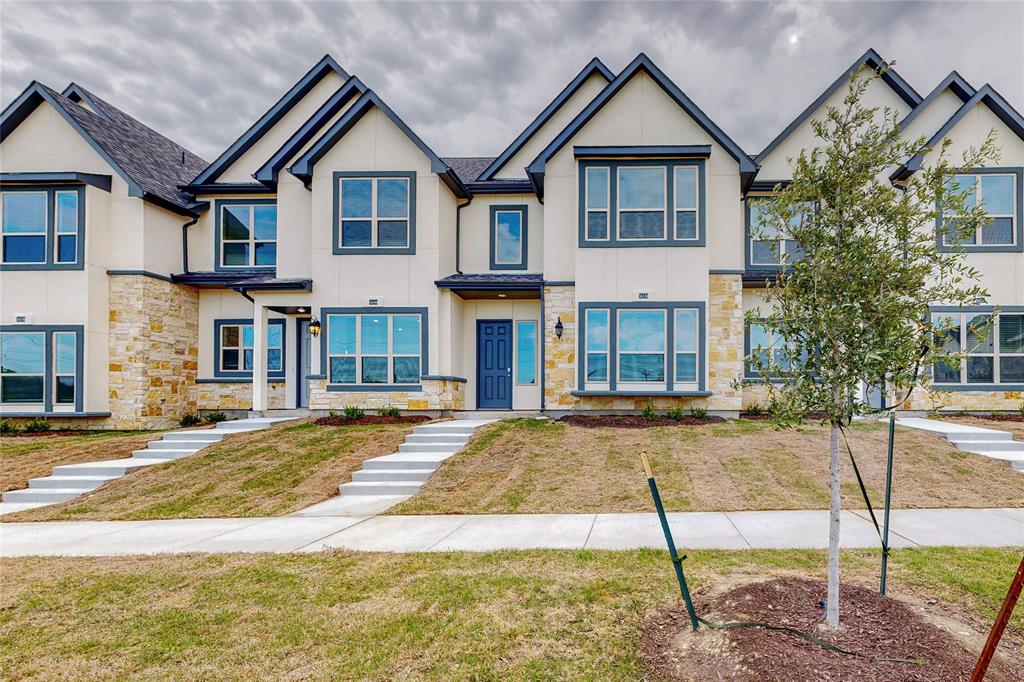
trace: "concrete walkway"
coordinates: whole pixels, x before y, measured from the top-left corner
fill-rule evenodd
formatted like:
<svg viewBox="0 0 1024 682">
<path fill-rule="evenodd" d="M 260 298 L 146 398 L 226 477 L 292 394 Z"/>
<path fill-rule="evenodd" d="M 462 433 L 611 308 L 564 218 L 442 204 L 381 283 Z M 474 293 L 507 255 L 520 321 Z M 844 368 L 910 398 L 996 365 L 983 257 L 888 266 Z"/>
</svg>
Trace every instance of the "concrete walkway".
<svg viewBox="0 0 1024 682">
<path fill-rule="evenodd" d="M 1007 462 L 1011 468 L 1024 473 L 1024 443 L 1015 442 L 1011 432 L 925 418 L 907 417 L 896 419 L 899 425 L 943 436 L 958 449 Z"/>
<path fill-rule="evenodd" d="M 656 514 L 650 513 L 612 514 L 377 516 L 294 516 L 271 518 L 196 519 L 125 522 L 0 523 L 0 556 L 97 556 L 200 552 L 315 552 L 333 549 L 396 552 L 437 551 L 485 551 L 505 549 L 615 549 L 664 548 L 664 541 Z M 766 512 L 701 512 L 668 514 L 677 545 L 684 549 L 827 548 L 828 511 L 770 511 Z M 1024 546 L 1024 509 L 919 509 L 893 510 L 890 541 L 893 547 L 934 546 Z M 879 540 L 866 512 L 844 511 L 840 540 L 846 548 L 878 547 Z"/>
</svg>

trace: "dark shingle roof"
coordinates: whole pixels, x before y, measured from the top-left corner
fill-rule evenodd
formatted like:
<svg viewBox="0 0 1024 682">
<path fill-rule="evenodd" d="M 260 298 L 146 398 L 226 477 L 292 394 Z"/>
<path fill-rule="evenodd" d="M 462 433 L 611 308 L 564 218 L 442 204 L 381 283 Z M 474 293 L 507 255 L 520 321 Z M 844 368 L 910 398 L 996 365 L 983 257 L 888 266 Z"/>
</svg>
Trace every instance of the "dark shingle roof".
<svg viewBox="0 0 1024 682">
<path fill-rule="evenodd" d="M 442 288 L 467 285 L 495 286 L 512 285 L 519 285 L 542 286 L 544 281 L 542 274 L 490 273 L 463 273 L 461 274 L 454 274 L 435 281 L 436 285 Z"/>
<path fill-rule="evenodd" d="M 190 195 L 178 189 L 178 185 L 185 184 L 208 165 L 205 160 L 160 134 L 78 85 L 105 117 L 95 114 L 61 94 L 43 85 L 47 92 L 86 132 L 142 190 L 187 211 L 197 205 Z"/>
<path fill-rule="evenodd" d="M 441 159 L 452 168 L 463 183 L 469 183 L 474 182 L 487 167 L 493 162 L 496 157 L 449 157 Z"/>
</svg>

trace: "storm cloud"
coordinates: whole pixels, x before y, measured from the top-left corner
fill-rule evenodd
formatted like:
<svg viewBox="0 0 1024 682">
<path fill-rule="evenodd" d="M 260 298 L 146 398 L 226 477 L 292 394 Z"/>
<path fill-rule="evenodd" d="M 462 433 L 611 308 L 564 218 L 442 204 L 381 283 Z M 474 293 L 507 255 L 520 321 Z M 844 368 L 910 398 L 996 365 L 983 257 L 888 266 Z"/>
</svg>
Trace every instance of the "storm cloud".
<svg viewBox="0 0 1024 682">
<path fill-rule="evenodd" d="M 646 52 L 680 87 L 750 154 L 758 151 L 869 46 L 879 50 L 923 96 L 953 68 L 976 86 L 989 82 L 1020 110 L 1024 107 L 1024 3 L 833 2 L 529 3 L 158 2 L 20 3 L 0 3 L 0 92 L 6 105 L 33 79 L 59 89 L 74 80 L 207 159 L 213 159 L 276 101 L 286 89 L 326 52 L 380 94 L 440 155 L 497 155 L 587 61 L 596 55 L 616 72 L 641 51 Z"/>
</svg>

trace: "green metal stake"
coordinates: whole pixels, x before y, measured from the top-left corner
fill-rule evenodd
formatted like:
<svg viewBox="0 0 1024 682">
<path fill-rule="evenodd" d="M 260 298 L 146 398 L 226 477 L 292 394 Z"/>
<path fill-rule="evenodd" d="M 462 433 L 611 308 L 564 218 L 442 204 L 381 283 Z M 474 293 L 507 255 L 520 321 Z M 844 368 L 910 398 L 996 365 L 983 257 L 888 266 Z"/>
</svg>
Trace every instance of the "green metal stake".
<svg viewBox="0 0 1024 682">
<path fill-rule="evenodd" d="M 641 453 L 640 456 L 654 503 L 658 514 L 672 560 L 682 596 L 689 616 L 693 631 L 699 630 L 699 623 L 688 588 L 681 562 L 687 557 L 678 557 L 677 552 L 660 496 L 646 453 Z"/>
<path fill-rule="evenodd" d="M 880 595 L 886 595 L 887 567 L 889 548 L 889 528 L 891 504 L 891 497 L 893 465 L 895 423 L 895 413 L 891 411 L 889 421 L 886 484 L 882 543 L 883 551 L 880 584 Z"/>
</svg>

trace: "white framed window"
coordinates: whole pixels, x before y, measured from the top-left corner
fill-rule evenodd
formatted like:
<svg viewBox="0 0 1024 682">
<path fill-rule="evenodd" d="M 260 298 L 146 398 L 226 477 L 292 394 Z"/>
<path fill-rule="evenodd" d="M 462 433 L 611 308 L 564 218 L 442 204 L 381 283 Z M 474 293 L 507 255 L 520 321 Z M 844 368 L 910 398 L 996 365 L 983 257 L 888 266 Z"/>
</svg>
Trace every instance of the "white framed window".
<svg viewBox="0 0 1024 682">
<path fill-rule="evenodd" d="M 411 228 L 413 224 L 412 182 L 413 176 L 407 174 L 380 176 L 369 175 L 338 177 L 335 246 L 342 251 L 371 249 L 385 251 L 389 249 L 405 249 L 412 245 Z"/>
<path fill-rule="evenodd" d="M 81 408 L 82 394 L 82 370 L 83 336 L 82 327 L 77 325 L 9 325 L 0 329 L 0 408 L 0 416 L 4 411 L 53 412 L 73 412 Z"/>
<path fill-rule="evenodd" d="M 666 238 L 666 166 L 638 166 L 619 166 L 617 174 L 617 195 L 618 201 L 617 224 L 617 237 L 619 241 L 640 240 L 661 240 Z"/>
<path fill-rule="evenodd" d="M 682 385 L 696 385 L 698 381 L 698 373 L 700 365 L 699 350 L 699 315 L 697 310 L 693 308 L 680 308 L 674 310 L 674 380 L 677 386 Z"/>
<path fill-rule="evenodd" d="M 418 313 L 399 313 L 383 314 L 372 313 L 348 314 L 332 313 L 327 315 L 326 363 L 329 384 L 342 385 L 389 385 L 406 386 L 421 383 L 423 317 Z"/>
<path fill-rule="evenodd" d="M 646 384 L 661 384 L 665 382 L 666 372 L 666 348 L 667 330 L 666 321 L 667 315 L 665 309 L 619 309 L 617 313 L 617 341 L 618 381 L 621 384 L 641 383 Z"/>
<path fill-rule="evenodd" d="M 1020 209 L 1018 205 L 1017 175 L 1013 173 L 972 173 L 955 175 L 947 180 L 947 190 L 964 194 L 966 205 L 971 208 L 979 206 L 984 209 L 987 219 L 970 234 L 963 234 L 954 220 L 945 219 L 942 241 L 945 246 L 959 245 L 965 247 L 1008 247 L 1017 245 L 1018 224 Z"/>
<path fill-rule="evenodd" d="M 490 269 L 495 270 L 527 270 L 528 252 L 528 223 L 527 218 L 528 210 L 526 205 L 495 205 L 490 207 Z"/>
<path fill-rule="evenodd" d="M 46 331 L 33 331 L 31 332 L 3 332 L 0 336 L 0 366 L 3 370 L 0 374 L 0 402 L 5 405 L 42 405 L 44 401 L 44 388 L 47 371 L 45 359 L 46 355 Z"/>
<path fill-rule="evenodd" d="M 52 370 L 54 379 L 53 402 L 60 405 L 74 405 L 76 401 L 76 386 L 78 373 L 77 348 L 77 334 L 73 332 L 61 332 L 53 332 L 53 349 L 52 356 L 53 366 Z"/>
<path fill-rule="evenodd" d="M 54 262 L 64 264 L 76 263 L 78 259 L 79 221 L 80 214 L 79 207 L 80 194 L 76 191 L 55 191 L 55 224 Z"/>
<path fill-rule="evenodd" d="M 952 385 L 1024 385 L 1024 313 L 1012 312 L 942 312 L 932 314 L 933 326 L 939 330 L 946 330 L 943 336 L 943 347 L 947 352 L 966 354 L 957 365 L 939 361 L 933 368 L 933 382 L 937 385 L 947 384 Z"/>
<path fill-rule="evenodd" d="M 610 190 L 610 168 L 606 166 L 586 166 L 585 171 L 585 233 L 587 241 L 608 241 L 610 237 L 609 228 Z"/>
<path fill-rule="evenodd" d="M 216 203 L 219 211 L 218 218 L 219 257 L 218 264 L 220 269 L 272 268 L 276 266 L 277 242 L 277 206 L 271 201 L 246 203 L 232 200 L 222 200 Z"/>
<path fill-rule="evenodd" d="M 673 224 L 676 240 L 695 240 L 699 238 L 698 220 L 699 210 L 699 168 L 692 165 L 676 165 L 674 169 L 674 219 Z"/>
<path fill-rule="evenodd" d="M 217 364 L 215 368 L 215 377 L 251 377 L 254 367 L 254 326 L 251 321 L 241 320 L 217 320 L 214 325 L 217 336 Z M 267 376 L 280 378 L 284 376 L 284 347 L 285 321 L 281 319 L 268 320 L 267 335 Z"/>
<path fill-rule="evenodd" d="M 16 186 L 0 190 L 0 267 L 7 269 L 78 269 L 82 267 L 82 241 L 84 234 L 84 190 L 79 187 L 56 186 L 42 187 Z"/>
<path fill-rule="evenodd" d="M 589 384 L 607 384 L 609 380 L 610 326 L 610 309 L 598 308 L 590 308 L 585 311 L 586 336 L 585 341 L 585 381 Z"/>
</svg>

